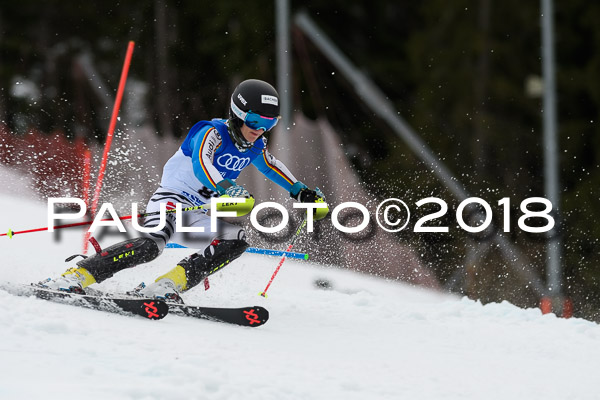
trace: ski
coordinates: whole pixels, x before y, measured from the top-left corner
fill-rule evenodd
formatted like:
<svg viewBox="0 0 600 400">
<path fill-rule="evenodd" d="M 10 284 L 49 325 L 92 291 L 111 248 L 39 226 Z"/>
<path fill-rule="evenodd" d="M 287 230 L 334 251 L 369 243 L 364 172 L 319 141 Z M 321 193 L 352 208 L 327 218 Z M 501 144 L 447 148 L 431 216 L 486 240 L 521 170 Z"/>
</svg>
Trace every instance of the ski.
<svg viewBox="0 0 600 400">
<path fill-rule="evenodd" d="M 259 306 L 236 308 L 205 307 L 174 303 L 168 303 L 170 313 L 175 315 L 198 318 L 213 321 L 233 324 L 250 327 L 257 327 L 266 323 L 269 317 L 268 310 Z"/>
<path fill-rule="evenodd" d="M 108 294 L 94 290 L 94 294 L 78 294 L 52 290 L 31 285 L 4 283 L 0 283 L 0 289 L 14 295 L 29 297 L 34 296 L 44 300 L 108 312 L 124 315 L 137 315 L 150 319 L 163 319 L 169 312 L 175 315 L 197 318 L 213 321 L 251 327 L 257 327 L 266 323 L 269 317 L 268 310 L 259 306 L 236 308 L 206 307 L 174 303 L 166 303 L 162 300 L 142 298 L 125 295 Z"/>
<path fill-rule="evenodd" d="M 138 315 L 148 319 L 155 320 L 164 318 L 168 314 L 169 308 L 165 301 L 154 299 L 123 297 L 108 295 L 98 295 L 78 294 L 52 290 L 31 285 L 3 283 L 0 283 L 0 289 L 14 295 L 29 297 L 34 296 L 41 299 L 59 303 L 114 313 L 129 316 L 134 315 Z"/>
</svg>

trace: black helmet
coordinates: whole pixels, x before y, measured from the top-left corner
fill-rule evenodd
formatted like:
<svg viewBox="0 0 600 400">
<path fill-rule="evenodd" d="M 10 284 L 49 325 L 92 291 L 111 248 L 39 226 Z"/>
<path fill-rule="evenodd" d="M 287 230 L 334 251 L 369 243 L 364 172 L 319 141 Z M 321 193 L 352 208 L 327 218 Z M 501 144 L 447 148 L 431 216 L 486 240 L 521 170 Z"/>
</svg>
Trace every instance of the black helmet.
<svg viewBox="0 0 600 400">
<path fill-rule="evenodd" d="M 250 147 L 252 143 L 247 142 L 244 138 L 241 132 L 241 127 L 245 123 L 250 127 L 254 129 L 264 129 L 265 132 L 273 128 L 280 118 L 279 111 L 279 96 L 275 88 L 266 82 L 254 79 L 250 79 L 242 82 L 236 87 L 231 97 L 229 125 L 229 133 L 235 143 L 244 148 Z"/>
</svg>

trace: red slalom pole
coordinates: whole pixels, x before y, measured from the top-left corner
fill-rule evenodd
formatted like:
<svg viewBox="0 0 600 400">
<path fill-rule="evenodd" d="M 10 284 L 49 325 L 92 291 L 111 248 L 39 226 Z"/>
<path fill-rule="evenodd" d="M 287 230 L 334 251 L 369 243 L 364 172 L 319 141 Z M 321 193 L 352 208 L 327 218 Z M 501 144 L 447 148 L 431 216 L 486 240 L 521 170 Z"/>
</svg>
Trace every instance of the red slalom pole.
<svg viewBox="0 0 600 400">
<path fill-rule="evenodd" d="M 286 253 L 290 252 L 294 245 L 297 239 L 307 223 L 307 218 L 306 215 L 300 227 L 297 230 L 291 242 L 283 255 L 272 276 L 265 289 L 260 295 L 261 296 L 267 298 L 266 293 L 279 271 L 286 258 Z"/>
<path fill-rule="evenodd" d="M 105 173 L 108 155 L 112 141 L 115 128 L 126 82 L 134 46 L 134 42 L 130 40 L 128 47 L 123 67 L 119 85 L 114 105 L 103 154 L 98 177 L 92 202 L 92 216 L 96 212 L 103 180 Z"/>
<path fill-rule="evenodd" d="M 105 173 L 109 151 L 111 145 L 119 111 L 122 99 L 134 47 L 134 42 L 130 40 L 128 46 L 124 63 L 116 96 L 111 118 L 103 154 L 96 185 L 91 207 L 91 214 L 93 218 L 97 210 L 98 203 Z M 87 243 L 91 234 L 86 231 L 84 242 L 84 250 L 87 250 Z"/>
<path fill-rule="evenodd" d="M 86 145 L 85 147 L 83 159 L 83 166 L 84 172 L 83 170 L 82 185 L 82 198 L 87 208 L 90 206 L 89 191 L 90 187 L 91 167 L 91 151 Z"/>
<path fill-rule="evenodd" d="M 87 208 L 91 207 L 90 206 L 90 188 L 91 166 L 91 150 L 85 145 L 83 165 L 84 168 L 82 182 L 83 198 L 84 202 Z M 86 254 L 88 249 L 88 245 L 89 241 L 85 240 L 83 244 L 82 253 Z M 84 239 L 89 239 L 86 235 L 84 233 Z"/>
</svg>

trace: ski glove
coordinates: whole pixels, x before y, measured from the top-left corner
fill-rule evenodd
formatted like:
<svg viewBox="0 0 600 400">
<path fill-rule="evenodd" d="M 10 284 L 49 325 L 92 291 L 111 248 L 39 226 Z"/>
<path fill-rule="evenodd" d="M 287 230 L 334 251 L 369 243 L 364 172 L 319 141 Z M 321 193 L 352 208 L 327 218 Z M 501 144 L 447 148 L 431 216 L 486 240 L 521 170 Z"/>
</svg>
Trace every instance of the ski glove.
<svg viewBox="0 0 600 400">
<path fill-rule="evenodd" d="M 217 191 L 221 198 L 227 197 L 234 198 L 245 198 L 244 202 L 231 202 L 219 203 L 216 207 L 218 211 L 235 212 L 238 217 L 248 214 L 254 206 L 255 202 L 254 198 L 247 190 L 230 179 L 226 179 L 218 183 L 216 186 Z"/>
<path fill-rule="evenodd" d="M 313 190 L 309 189 L 306 185 L 299 181 L 291 187 L 290 194 L 291 198 L 303 203 L 325 203 L 325 196 L 322 192 L 318 187 Z M 325 217 L 330 210 L 327 208 L 319 208 L 314 210 L 314 219 L 319 220 Z"/>
<path fill-rule="evenodd" d="M 220 196 L 226 195 L 233 198 L 248 198 L 253 197 L 245 188 L 237 184 L 233 181 L 229 179 L 225 179 L 217 184 L 216 187 L 217 191 Z"/>
</svg>

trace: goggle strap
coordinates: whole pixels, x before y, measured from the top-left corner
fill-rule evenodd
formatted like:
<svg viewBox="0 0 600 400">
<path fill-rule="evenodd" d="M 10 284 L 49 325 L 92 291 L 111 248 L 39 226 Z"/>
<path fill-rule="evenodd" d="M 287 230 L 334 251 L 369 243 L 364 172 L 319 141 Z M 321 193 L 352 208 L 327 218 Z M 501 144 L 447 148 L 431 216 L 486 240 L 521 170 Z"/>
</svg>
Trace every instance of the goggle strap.
<svg viewBox="0 0 600 400">
<path fill-rule="evenodd" d="M 245 121 L 247 114 L 247 113 L 241 110 L 235 103 L 232 96 L 231 103 L 231 107 L 235 115 L 243 121 Z"/>
</svg>

